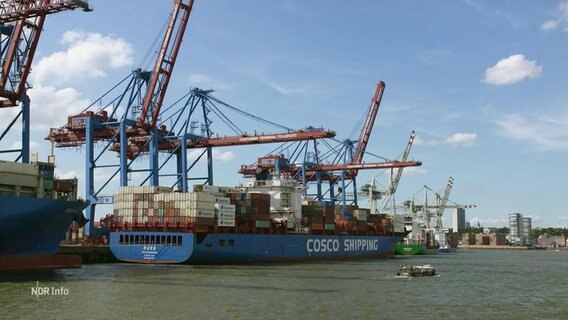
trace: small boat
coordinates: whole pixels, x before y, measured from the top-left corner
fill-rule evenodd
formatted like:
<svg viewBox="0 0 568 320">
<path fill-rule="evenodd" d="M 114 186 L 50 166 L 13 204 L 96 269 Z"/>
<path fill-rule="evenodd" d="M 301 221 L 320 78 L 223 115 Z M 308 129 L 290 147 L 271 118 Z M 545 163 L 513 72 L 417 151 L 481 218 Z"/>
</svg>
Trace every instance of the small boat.
<svg viewBox="0 0 568 320">
<path fill-rule="evenodd" d="M 453 248 L 447 245 L 440 245 L 438 251 L 440 253 L 456 252 L 456 248 Z"/>
<path fill-rule="evenodd" d="M 397 272 L 397 277 L 411 277 L 428 276 L 432 276 L 436 275 L 436 270 L 432 265 L 426 264 L 424 265 L 419 266 L 403 265 L 399 266 L 399 268 Z"/>
</svg>

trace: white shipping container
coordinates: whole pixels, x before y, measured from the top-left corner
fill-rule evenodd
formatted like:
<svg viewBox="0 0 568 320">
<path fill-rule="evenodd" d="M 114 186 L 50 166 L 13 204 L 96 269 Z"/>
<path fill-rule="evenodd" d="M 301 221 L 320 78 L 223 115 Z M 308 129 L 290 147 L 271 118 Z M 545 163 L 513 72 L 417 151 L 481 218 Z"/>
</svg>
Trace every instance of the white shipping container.
<svg viewBox="0 0 568 320">
<path fill-rule="evenodd" d="M 202 192 L 192 192 L 194 193 L 190 193 L 189 200 L 193 201 L 208 202 L 215 202 L 215 197 L 212 195 L 208 193 Z"/>
<path fill-rule="evenodd" d="M 235 218 L 235 214 L 234 212 L 230 213 L 226 212 L 217 212 L 217 217 L 220 219 L 233 219 Z"/>
<path fill-rule="evenodd" d="M 214 210 L 193 210 L 188 213 L 190 213 L 189 216 L 194 217 L 210 218 L 214 218 L 215 217 L 215 213 Z"/>
<path fill-rule="evenodd" d="M 194 185 L 193 187 L 193 191 L 196 192 L 208 191 L 209 192 L 220 192 L 219 189 L 221 187 L 216 186 L 204 185 Z"/>
<path fill-rule="evenodd" d="M 230 198 L 222 197 L 216 197 L 214 202 L 216 203 L 223 204 L 230 204 Z"/>
<path fill-rule="evenodd" d="M 219 187 L 219 191 L 223 193 L 237 193 L 241 192 L 241 190 L 240 188 L 230 187 Z"/>
<path fill-rule="evenodd" d="M 235 225 L 235 220 L 233 219 L 218 219 L 217 224 L 217 226 L 228 227 L 234 227 Z"/>
<path fill-rule="evenodd" d="M 235 212 L 235 210 L 236 206 L 232 204 L 229 204 L 215 203 L 214 207 L 219 210 L 223 210 Z"/>
<path fill-rule="evenodd" d="M 190 209 L 193 210 L 199 210 L 203 209 L 210 210 L 215 209 L 215 203 L 211 202 L 191 202 L 189 206 Z"/>
<path fill-rule="evenodd" d="M 21 175 L 39 176 L 39 169 L 37 165 L 31 164 L 22 163 L 6 161 L 0 160 L 0 173 L 13 173 Z"/>
</svg>

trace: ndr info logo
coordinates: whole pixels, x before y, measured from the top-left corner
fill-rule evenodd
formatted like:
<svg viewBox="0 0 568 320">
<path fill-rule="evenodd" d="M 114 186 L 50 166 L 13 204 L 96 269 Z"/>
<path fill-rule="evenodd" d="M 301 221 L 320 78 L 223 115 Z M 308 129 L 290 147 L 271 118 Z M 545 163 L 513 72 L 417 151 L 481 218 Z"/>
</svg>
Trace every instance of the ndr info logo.
<svg viewBox="0 0 568 320">
<path fill-rule="evenodd" d="M 69 293 L 69 289 L 62 287 L 57 288 L 55 287 L 39 286 L 39 281 L 36 281 L 36 285 L 35 287 L 31 286 L 31 293 L 32 295 L 37 297 L 42 296 L 67 296 Z"/>
</svg>

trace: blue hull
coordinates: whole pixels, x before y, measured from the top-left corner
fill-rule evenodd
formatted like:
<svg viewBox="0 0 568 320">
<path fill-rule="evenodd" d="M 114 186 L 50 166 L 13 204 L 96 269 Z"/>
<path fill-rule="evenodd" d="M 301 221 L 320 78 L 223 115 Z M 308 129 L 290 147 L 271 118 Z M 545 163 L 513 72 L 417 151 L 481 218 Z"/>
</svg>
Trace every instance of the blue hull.
<svg viewBox="0 0 568 320">
<path fill-rule="evenodd" d="M 57 253 L 59 245 L 72 221 L 84 219 L 82 211 L 88 204 L 83 201 L 70 201 L 9 196 L 0 196 L 0 256 L 25 256 L 53 254 Z"/>
<path fill-rule="evenodd" d="M 197 236 L 192 233 L 160 232 L 111 232 L 110 237 L 110 248 L 115 257 L 121 261 L 141 263 L 157 263 L 162 264 L 171 263 L 207 264 L 274 262 L 360 259 L 392 256 L 394 252 L 394 245 L 403 238 L 396 236 L 347 236 L 325 235 L 287 234 L 250 234 L 212 233 Z"/>
</svg>

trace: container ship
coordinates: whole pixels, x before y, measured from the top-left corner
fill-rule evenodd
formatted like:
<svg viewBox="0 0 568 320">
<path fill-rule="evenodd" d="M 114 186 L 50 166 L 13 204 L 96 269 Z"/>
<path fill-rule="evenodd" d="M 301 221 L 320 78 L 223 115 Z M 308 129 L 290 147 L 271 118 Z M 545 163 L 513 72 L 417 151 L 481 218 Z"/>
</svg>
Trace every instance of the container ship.
<svg viewBox="0 0 568 320">
<path fill-rule="evenodd" d="M 153 264 L 209 264 L 308 261 L 375 258 L 394 255 L 394 246 L 404 237 L 404 233 L 396 233 L 389 217 L 378 215 L 371 215 L 369 209 L 361 209 L 354 206 L 337 206 L 333 203 L 305 200 L 302 196 L 303 186 L 283 175 L 262 180 L 257 179 L 246 185 L 236 188 L 205 185 L 195 185 L 193 192 L 185 193 L 173 192 L 171 188 L 148 186 L 122 187 L 114 200 L 113 222 L 109 245 L 112 252 L 120 261 Z"/>
<path fill-rule="evenodd" d="M 0 161 L 0 271 L 20 271 L 80 266 L 81 261 L 79 257 L 57 255 L 59 245 L 69 227 L 74 220 L 83 225 L 86 221 L 81 211 L 88 205 L 85 201 L 77 200 L 77 179 L 54 179 L 54 172 L 55 164 L 51 162 L 45 163 L 36 161 L 29 164 Z"/>
</svg>

